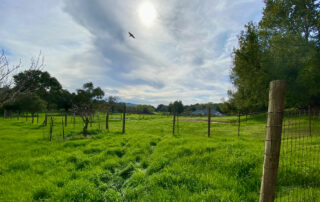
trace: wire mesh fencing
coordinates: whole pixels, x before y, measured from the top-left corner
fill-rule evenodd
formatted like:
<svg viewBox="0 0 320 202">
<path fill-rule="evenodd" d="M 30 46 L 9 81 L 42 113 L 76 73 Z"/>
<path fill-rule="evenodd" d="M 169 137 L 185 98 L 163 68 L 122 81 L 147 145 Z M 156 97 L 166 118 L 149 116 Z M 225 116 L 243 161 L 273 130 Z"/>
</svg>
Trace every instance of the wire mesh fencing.
<svg viewBox="0 0 320 202">
<path fill-rule="evenodd" d="M 300 110 L 298 111 L 288 111 L 284 112 L 284 116 L 282 128 L 281 147 L 277 182 L 276 201 L 320 201 L 320 113 L 316 111 Z"/>
</svg>

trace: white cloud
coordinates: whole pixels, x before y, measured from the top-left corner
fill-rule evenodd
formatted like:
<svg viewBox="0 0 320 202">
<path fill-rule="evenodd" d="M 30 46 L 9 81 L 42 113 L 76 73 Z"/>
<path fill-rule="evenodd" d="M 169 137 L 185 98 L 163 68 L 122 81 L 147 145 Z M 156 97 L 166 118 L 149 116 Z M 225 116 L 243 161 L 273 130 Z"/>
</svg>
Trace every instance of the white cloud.
<svg viewBox="0 0 320 202">
<path fill-rule="evenodd" d="M 226 97 L 226 91 L 232 87 L 228 77 L 232 62 L 231 55 L 233 47 L 237 45 L 237 36 L 248 21 L 260 19 L 263 3 L 255 0 L 205 0 L 201 1 L 189 0 L 181 0 L 162 1 L 150 0 L 157 11 L 157 16 L 152 26 L 146 26 L 140 21 L 138 11 L 139 6 L 142 1 L 134 0 L 124 0 L 120 1 L 104 0 L 89 1 L 83 0 L 47 1 L 35 0 L 30 4 L 23 6 L 23 0 L 13 2 L 8 0 L 6 4 L 0 6 L 0 10 L 6 10 L 0 16 L 4 21 L 0 21 L 0 26 L 5 28 L 0 34 L 0 48 L 9 49 L 13 61 L 19 58 L 28 59 L 42 50 L 46 58 L 47 70 L 53 75 L 66 87 L 72 90 L 81 86 L 84 82 L 91 81 L 105 89 L 107 93 L 117 95 L 126 101 L 155 104 L 164 103 L 179 99 L 185 103 L 204 102 L 219 102 L 222 97 Z M 135 40 L 128 37 L 128 30 L 136 36 Z"/>
</svg>

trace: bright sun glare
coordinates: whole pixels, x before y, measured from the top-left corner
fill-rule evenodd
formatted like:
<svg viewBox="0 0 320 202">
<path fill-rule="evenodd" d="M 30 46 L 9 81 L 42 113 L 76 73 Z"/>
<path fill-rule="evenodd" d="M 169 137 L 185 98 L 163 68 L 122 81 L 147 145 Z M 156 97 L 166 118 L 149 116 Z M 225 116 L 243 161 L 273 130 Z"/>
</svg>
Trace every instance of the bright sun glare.
<svg viewBox="0 0 320 202">
<path fill-rule="evenodd" d="M 144 25 L 148 26 L 152 26 L 152 25 L 154 21 L 157 16 L 157 13 L 152 3 L 148 2 L 143 2 L 139 7 L 138 13 L 141 21 Z"/>
</svg>

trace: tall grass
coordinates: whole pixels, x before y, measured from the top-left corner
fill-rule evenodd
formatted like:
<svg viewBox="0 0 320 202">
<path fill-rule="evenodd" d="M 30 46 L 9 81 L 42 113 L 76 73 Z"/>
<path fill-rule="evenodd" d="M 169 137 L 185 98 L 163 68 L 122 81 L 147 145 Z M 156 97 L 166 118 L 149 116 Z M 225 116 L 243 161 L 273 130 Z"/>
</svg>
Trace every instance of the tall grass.
<svg viewBox="0 0 320 202">
<path fill-rule="evenodd" d="M 121 126 L 120 114 L 114 114 L 110 116 L 109 131 L 105 131 L 105 118 L 103 114 L 96 116 L 92 125 L 89 129 L 89 136 L 84 138 L 81 134 L 83 124 L 78 116 L 73 126 L 72 117 L 68 118 L 68 124 L 65 128 L 65 139 L 62 138 L 62 117 L 54 117 L 53 140 L 49 142 L 49 126 L 42 126 L 45 115 L 41 114 L 39 124 L 32 124 L 23 120 L 0 119 L 0 200 L 21 201 L 41 200 L 58 201 L 257 201 L 259 197 L 259 191 L 261 178 L 264 147 L 265 123 L 265 115 L 249 116 L 247 122 L 242 118 L 240 137 L 237 137 L 237 124 L 212 123 L 212 138 L 207 138 L 207 122 L 179 122 L 179 133 L 172 135 L 172 117 L 155 115 L 127 115 L 126 134 L 121 134 Z M 237 120 L 237 116 L 219 119 Z M 282 184 L 284 188 L 291 185 Z"/>
</svg>

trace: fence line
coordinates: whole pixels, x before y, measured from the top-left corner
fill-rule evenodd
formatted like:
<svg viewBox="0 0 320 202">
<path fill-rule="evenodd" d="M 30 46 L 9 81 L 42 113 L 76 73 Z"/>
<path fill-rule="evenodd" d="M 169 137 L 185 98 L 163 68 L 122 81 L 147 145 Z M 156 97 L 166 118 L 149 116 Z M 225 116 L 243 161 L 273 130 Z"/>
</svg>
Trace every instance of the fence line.
<svg viewBox="0 0 320 202">
<path fill-rule="evenodd" d="M 275 196 L 275 201 L 320 201 L 320 168 L 320 113 L 309 108 L 308 110 L 302 110 L 296 111 L 292 110 L 284 112 L 283 116 L 281 144 L 280 154 Z M 164 122 L 162 122 L 168 133 L 172 130 L 172 118 L 165 116 L 157 116 L 139 115 L 131 116 L 131 114 L 104 114 L 98 113 L 91 121 L 91 125 L 90 129 L 92 134 L 96 134 L 109 131 L 110 126 L 112 131 L 121 132 L 121 122 L 125 120 L 130 121 L 149 120 L 158 119 L 163 117 Z M 81 134 L 82 130 L 83 122 L 79 116 L 73 115 L 68 117 L 64 115 L 56 116 L 51 116 L 47 113 L 48 123 L 49 127 L 42 127 L 44 137 L 52 141 L 56 140 L 60 141 L 67 140 Z M 237 127 L 239 132 L 238 135 L 247 133 L 250 129 L 250 124 L 256 124 L 242 114 L 238 116 L 229 119 L 223 123 L 232 124 L 233 135 L 237 137 Z M 209 114 L 206 120 L 204 117 L 201 122 L 203 129 L 203 136 L 206 136 L 206 121 L 208 125 L 208 132 L 215 129 L 215 125 L 210 126 L 214 121 Z M 184 119 L 180 119 L 181 134 L 188 133 L 188 131 L 183 129 L 185 125 Z M 259 112 L 250 114 L 252 116 L 257 116 L 264 113 Z M 36 116 L 41 122 L 46 116 Z M 106 124 L 106 127 L 101 127 L 101 124 Z M 258 136 L 262 137 L 260 130 Z M 67 117 L 68 125 L 65 122 Z M 258 167 L 262 167 L 259 162 Z M 28 122 L 32 123 L 29 118 Z"/>
<path fill-rule="evenodd" d="M 312 111 L 309 107 L 309 111 L 302 110 L 285 112 L 282 132 L 281 147 L 279 170 L 278 181 L 277 185 L 278 187 L 276 195 L 277 195 L 276 201 L 319 201 L 320 199 L 320 155 L 320 114 L 316 111 Z"/>
</svg>

